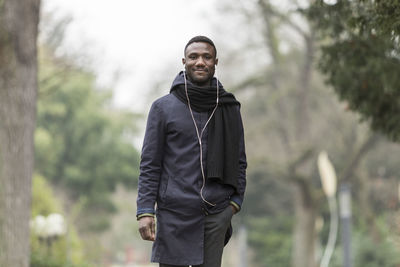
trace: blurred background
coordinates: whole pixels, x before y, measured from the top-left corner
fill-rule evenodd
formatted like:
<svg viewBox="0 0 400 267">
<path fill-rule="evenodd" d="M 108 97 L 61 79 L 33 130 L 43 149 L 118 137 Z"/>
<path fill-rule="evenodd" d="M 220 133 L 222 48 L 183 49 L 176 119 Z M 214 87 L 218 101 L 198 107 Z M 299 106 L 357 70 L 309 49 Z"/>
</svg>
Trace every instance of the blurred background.
<svg viewBox="0 0 400 267">
<path fill-rule="evenodd" d="M 234 218 L 234 235 L 224 252 L 223 266 L 238 267 L 317 267 L 324 257 L 329 257 L 329 266 L 400 267 L 400 88 L 400 55 L 399 50 L 400 20 L 400 4 L 397 0 L 377 1 L 335 0 L 325 1 L 290 0 L 213 0 L 195 1 L 173 0 L 166 1 L 42 0 L 38 40 L 38 85 L 36 126 L 34 132 L 34 169 L 32 181 L 32 199 L 30 243 L 30 266 L 40 267 L 93 266 L 133 267 L 158 266 L 150 263 L 151 243 L 141 240 L 137 230 L 136 211 L 136 193 L 140 152 L 147 113 L 153 100 L 168 93 L 174 77 L 182 68 L 183 48 L 190 38 L 197 35 L 206 35 L 214 41 L 218 50 L 218 75 L 227 90 L 233 92 L 242 105 L 248 163 L 246 195 L 242 210 Z M 333 193 L 324 192 L 321 178 L 324 172 L 316 159 L 325 150 L 336 174 L 328 173 Z M 340 225 L 334 232 L 336 217 Z"/>
</svg>

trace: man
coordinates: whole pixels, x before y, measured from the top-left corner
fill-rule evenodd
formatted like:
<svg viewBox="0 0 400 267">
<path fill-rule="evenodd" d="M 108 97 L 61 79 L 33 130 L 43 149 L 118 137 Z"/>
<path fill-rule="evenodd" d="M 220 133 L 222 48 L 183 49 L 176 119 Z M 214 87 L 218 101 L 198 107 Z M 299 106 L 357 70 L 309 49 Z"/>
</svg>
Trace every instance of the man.
<svg viewBox="0 0 400 267">
<path fill-rule="evenodd" d="M 137 217 L 139 221 L 139 231 L 143 239 L 153 241 L 152 262 L 160 262 L 160 267 L 183 266 L 220 267 L 223 249 L 231 234 L 231 219 L 234 213 L 239 211 L 242 203 L 246 184 L 246 160 L 242 122 L 240 114 L 240 105 L 232 94 L 225 91 L 217 79 L 213 78 L 218 61 L 215 45 L 208 37 L 196 36 L 189 41 L 185 47 L 183 60 L 184 71 L 178 74 L 173 83 L 169 94 L 157 100 L 153 103 L 149 113 L 141 158 L 137 205 Z M 157 219 L 157 227 L 155 227 L 155 214 Z"/>
</svg>

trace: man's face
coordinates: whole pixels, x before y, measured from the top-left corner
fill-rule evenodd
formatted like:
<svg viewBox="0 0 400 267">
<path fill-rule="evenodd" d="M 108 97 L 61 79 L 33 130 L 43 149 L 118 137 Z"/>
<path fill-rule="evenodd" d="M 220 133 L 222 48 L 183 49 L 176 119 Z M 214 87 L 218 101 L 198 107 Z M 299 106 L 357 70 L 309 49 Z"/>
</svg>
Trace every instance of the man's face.
<svg viewBox="0 0 400 267">
<path fill-rule="evenodd" d="M 208 85 L 214 74 L 215 70 L 215 66 L 218 62 L 215 52 L 214 47 L 208 43 L 204 42 L 194 42 L 189 45 L 186 49 L 185 54 L 185 58 L 182 59 L 183 64 L 185 64 L 185 70 L 187 74 L 189 80 L 193 83 L 200 86 Z"/>
</svg>

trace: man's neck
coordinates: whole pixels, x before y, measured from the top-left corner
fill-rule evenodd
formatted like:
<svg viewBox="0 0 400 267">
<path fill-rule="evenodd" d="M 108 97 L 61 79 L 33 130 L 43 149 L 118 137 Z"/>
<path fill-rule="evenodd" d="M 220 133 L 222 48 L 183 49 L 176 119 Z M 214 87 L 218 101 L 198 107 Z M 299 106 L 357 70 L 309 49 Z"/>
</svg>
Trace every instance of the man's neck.
<svg viewBox="0 0 400 267">
<path fill-rule="evenodd" d="M 199 83 L 192 81 L 189 77 L 189 81 L 194 85 L 198 87 L 205 88 L 210 87 L 211 85 L 211 80 L 209 80 L 203 83 Z"/>
</svg>

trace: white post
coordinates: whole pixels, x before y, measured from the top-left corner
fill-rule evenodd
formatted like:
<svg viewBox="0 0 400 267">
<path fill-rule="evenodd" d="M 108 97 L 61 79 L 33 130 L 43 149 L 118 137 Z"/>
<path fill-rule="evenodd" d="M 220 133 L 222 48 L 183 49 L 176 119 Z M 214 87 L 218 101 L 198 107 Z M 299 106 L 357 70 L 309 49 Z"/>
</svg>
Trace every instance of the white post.
<svg viewBox="0 0 400 267">
<path fill-rule="evenodd" d="M 339 194 L 340 215 L 341 223 L 342 227 L 341 228 L 342 235 L 343 255 L 343 267 L 352 267 L 351 239 L 351 231 L 352 233 L 351 226 L 352 222 L 351 199 L 351 194 L 350 185 L 344 184 L 340 187 Z"/>
<path fill-rule="evenodd" d="M 238 237 L 239 245 L 239 267 L 246 267 L 248 266 L 247 261 L 247 230 L 246 226 L 242 225 L 241 225 L 239 229 Z"/>
<path fill-rule="evenodd" d="M 329 233 L 328 242 L 322 258 L 320 266 L 323 267 L 328 267 L 332 255 L 334 250 L 337 236 L 338 226 L 338 213 L 336 199 L 335 195 L 336 193 L 336 174 L 333 166 L 328 157 L 326 152 L 322 151 L 318 157 L 318 167 L 322 184 L 323 189 L 328 199 L 329 206 L 331 218 L 330 223 L 330 229 Z"/>
</svg>

